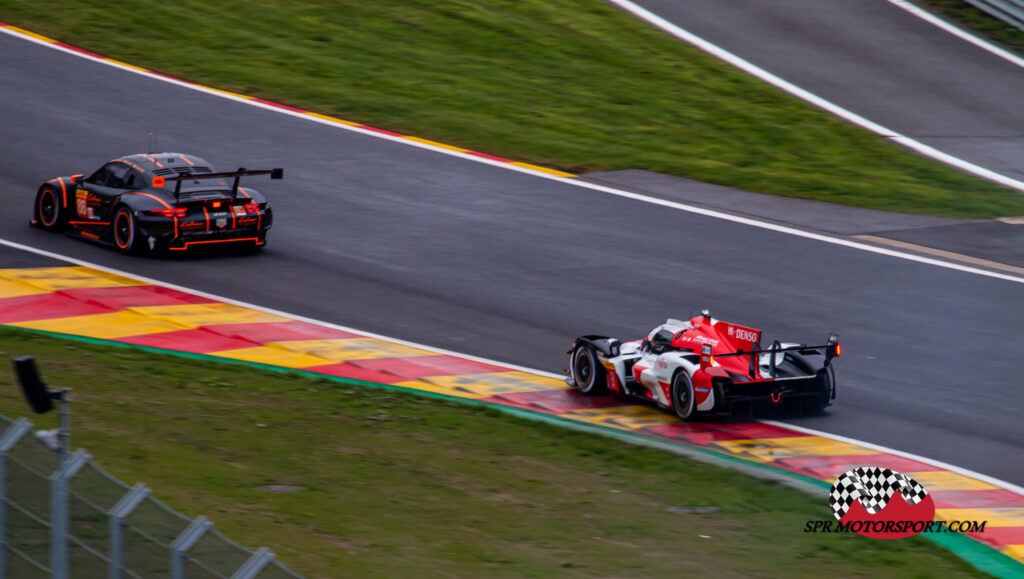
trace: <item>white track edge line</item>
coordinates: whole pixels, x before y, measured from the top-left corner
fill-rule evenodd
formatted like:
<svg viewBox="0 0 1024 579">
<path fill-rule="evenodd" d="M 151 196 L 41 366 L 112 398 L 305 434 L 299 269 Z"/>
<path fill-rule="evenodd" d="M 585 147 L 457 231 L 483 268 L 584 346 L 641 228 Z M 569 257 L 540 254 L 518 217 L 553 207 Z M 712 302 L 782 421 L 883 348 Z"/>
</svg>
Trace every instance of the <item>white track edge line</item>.
<svg viewBox="0 0 1024 579">
<path fill-rule="evenodd" d="M 226 303 L 325 327 L 420 349 L 511 369 L 553 379 L 561 379 L 565 376 L 517 365 L 506 363 L 398 339 L 318 320 L 219 296 L 212 294 L 130 273 L 28 246 L 0 238 L 0 244 L 12 248 L 120 276 L 172 289 Z M 1024 496 L 1024 488 L 996 478 L 936 460 L 843 436 L 769 420 L 759 420 L 759 422 L 865 447 L 928 464 L 979 480 Z"/>
<path fill-rule="evenodd" d="M 167 77 L 107 59 L 89 55 L 20 33 L 7 27 L 0 27 L 0 32 L 75 56 L 178 86 L 274 112 L 361 134 L 505 169 L 639 201 L 742 224 L 907 260 L 1024 284 L 1024 278 L 898 251 L 820 234 L 811 233 L 803 230 L 657 198 L 587 182 L 571 177 L 563 177 L 511 164 L 382 133 L 321 118 L 307 114 L 269 105 L 202 86 Z M 906 139 L 904 144 L 909 147 L 920 147 L 923 153 L 930 152 L 944 159 L 956 159 L 918 141 L 895 135 L 889 135 L 895 139 Z M 653 18 L 663 21 L 668 26 L 675 26 L 652 14 Z M 695 42 L 705 43 L 702 39 L 693 36 Z M 608 0 L 617 4 L 626 0 Z M 806 92 L 809 97 L 818 98 Z"/>
<path fill-rule="evenodd" d="M 850 240 L 802 230 L 791 227 L 688 205 L 682 203 L 651 197 L 585 181 L 551 176 L 544 177 L 558 180 L 581 187 L 597 190 L 612 195 L 622 197 L 692 213 L 795 236 L 878 254 L 978 275 L 1024 284 L 1024 277 L 997 272 L 929 257 L 922 256 Z"/>
<path fill-rule="evenodd" d="M 996 45 L 981 37 L 907 0 L 885 0 L 919 18 L 920 18 L 961 39 L 1010 62 L 1019 67 L 1024 68 L 1024 59 L 1017 55 Z"/>
<path fill-rule="evenodd" d="M 951 155 L 944 153 L 930 146 L 885 127 L 791 83 L 744 59 L 678 26 L 629 0 L 606 0 L 613 4 L 656 27 L 796 97 L 835 115 L 845 120 L 912 149 L 930 158 L 1005 186 L 1024 191 L 1024 181 L 1017 180 Z"/>
</svg>

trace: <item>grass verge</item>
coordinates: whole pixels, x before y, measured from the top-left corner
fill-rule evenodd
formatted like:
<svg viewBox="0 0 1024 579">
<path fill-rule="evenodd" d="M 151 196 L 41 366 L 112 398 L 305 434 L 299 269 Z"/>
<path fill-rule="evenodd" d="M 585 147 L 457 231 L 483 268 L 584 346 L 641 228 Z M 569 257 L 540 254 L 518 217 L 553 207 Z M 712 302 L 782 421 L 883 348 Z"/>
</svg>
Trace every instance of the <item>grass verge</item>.
<svg viewBox="0 0 1024 579">
<path fill-rule="evenodd" d="M 139 0 L 119 2 L 116 9 L 101 0 L 6 0 L 0 8 L 0 19 L 110 57 L 186 79 L 382 127 L 508 157 L 577 172 L 634 168 L 647 169 L 755 191 L 887 210 L 966 218 L 1024 214 L 1024 196 L 913 154 L 782 93 L 604 3 L 592 0 L 308 0 L 304 2 L 269 0 L 241 3 Z"/>
<path fill-rule="evenodd" d="M 1024 31 L 988 14 L 963 0 L 913 0 L 918 4 L 956 23 L 978 35 L 1019 53 L 1024 53 Z"/>
<path fill-rule="evenodd" d="M 130 484 L 143 480 L 159 498 L 191 518 L 206 513 L 221 532 L 247 546 L 268 545 L 286 564 L 310 577 L 365 576 L 561 576 L 878 577 L 978 576 L 970 566 L 927 540 L 879 541 L 856 536 L 804 534 L 805 521 L 830 518 L 826 499 L 658 451 L 513 417 L 488 408 L 242 366 L 165 356 L 143 351 L 66 340 L 0 327 L 0 357 L 34 354 L 51 385 L 73 387 L 73 443 L 88 449 L 105 469 Z M 0 372 L 0 412 L 12 417 L 26 413 L 10 372 Z M 268 485 L 293 485 L 303 489 L 290 495 L 260 491 Z M 678 513 L 665 509 L 680 506 L 715 507 L 715 512 Z M 32 416 L 37 428 L 53 428 L 56 415 Z"/>
</svg>

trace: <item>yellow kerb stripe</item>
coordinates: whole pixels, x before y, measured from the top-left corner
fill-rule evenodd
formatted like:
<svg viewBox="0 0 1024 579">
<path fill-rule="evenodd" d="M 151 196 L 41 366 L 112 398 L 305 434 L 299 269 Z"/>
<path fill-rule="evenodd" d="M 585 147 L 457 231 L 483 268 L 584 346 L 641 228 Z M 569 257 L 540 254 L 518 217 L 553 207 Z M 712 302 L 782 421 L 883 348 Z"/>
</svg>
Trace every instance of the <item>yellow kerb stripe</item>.
<svg viewBox="0 0 1024 579">
<path fill-rule="evenodd" d="M 406 140 L 417 142 L 431 146 L 459 152 L 467 152 L 470 150 L 434 141 L 411 136 L 404 136 Z"/>
<path fill-rule="evenodd" d="M 944 509 L 936 509 L 936 519 L 947 521 L 988 521 L 987 527 L 1024 527 L 1024 508 L 990 508 L 968 509 L 948 508 Z"/>
<path fill-rule="evenodd" d="M 332 362 L 343 362 L 351 360 L 385 358 L 400 358 L 437 355 L 433 352 L 371 338 L 350 338 L 341 339 L 307 340 L 274 342 L 273 346 L 297 353 L 302 353 L 320 357 Z"/>
<path fill-rule="evenodd" d="M 678 423 L 679 419 L 672 414 L 645 406 L 637 405 L 627 405 L 604 408 L 579 410 L 562 413 L 559 417 L 626 430 L 635 430 L 651 426 Z"/>
<path fill-rule="evenodd" d="M 212 352 L 208 355 L 290 368 L 304 368 L 331 364 L 334 361 L 271 346 L 249 348 Z"/>
<path fill-rule="evenodd" d="M 292 320 L 284 317 L 252 309 L 224 303 L 210 303 L 208 304 L 194 304 L 171 306 L 152 306 L 129 308 L 132 312 L 159 320 L 180 324 L 191 327 L 197 327 L 207 325 L 275 322 L 284 322 Z"/>
<path fill-rule="evenodd" d="M 53 43 L 58 42 L 51 38 L 38 34 L 13 26 L 6 27 L 11 30 L 15 31 L 21 34 L 47 42 Z"/>
<path fill-rule="evenodd" d="M 843 442 L 833 440 L 828 438 L 815 436 L 806 436 L 802 437 L 788 437 L 734 440 L 730 441 L 719 441 L 714 444 L 731 453 L 753 460 L 761 462 L 770 462 L 784 458 L 812 456 L 855 455 L 877 454 L 878 451 Z"/>
<path fill-rule="evenodd" d="M 949 471 L 924 471 L 920 472 L 906 473 L 912 478 L 922 484 L 927 491 L 988 490 L 998 488 L 988 483 Z"/>
<path fill-rule="evenodd" d="M 203 85 L 195 85 L 197 86 L 201 86 L 201 88 L 233 97 L 245 99 L 251 99 L 251 97 L 244 95 L 220 89 Z"/>
<path fill-rule="evenodd" d="M 16 281 L 8 281 L 0 278 L 0 298 L 9 298 L 30 295 L 41 295 L 51 293 L 34 285 L 21 283 Z"/>
<path fill-rule="evenodd" d="M 528 169 L 561 177 L 576 177 L 575 174 L 560 171 L 540 166 L 519 162 L 511 162 L 510 164 Z"/>
<path fill-rule="evenodd" d="M 103 339 L 115 339 L 129 336 L 177 331 L 191 328 L 185 325 L 140 315 L 127 311 L 110 313 L 11 323 L 11 326 Z"/>
<path fill-rule="evenodd" d="M 395 385 L 413 389 L 427 391 L 468 398 L 482 398 L 502 394 L 559 389 L 564 388 L 560 381 L 537 376 L 528 373 L 512 371 L 506 372 L 453 376 L 435 376 L 399 383 Z"/>
<path fill-rule="evenodd" d="M 332 122 L 346 125 L 351 126 L 363 126 L 362 124 L 330 116 L 312 112 L 306 112 L 307 115 L 325 120 Z"/>
<path fill-rule="evenodd" d="M 144 282 L 84 267 L 60 267 L 56 268 L 0 269 L 0 279 L 28 284 L 46 291 L 55 291 L 67 289 L 149 285 Z"/>
<path fill-rule="evenodd" d="M 130 64 L 120 61 L 108 58 L 105 58 L 104 60 L 111 63 L 128 68 L 142 72 L 150 72 L 149 70 L 141 67 Z"/>
<path fill-rule="evenodd" d="M 1023 563 L 1024 563 L 1024 545 L 1012 545 L 1002 550 L 1003 553 Z"/>
</svg>

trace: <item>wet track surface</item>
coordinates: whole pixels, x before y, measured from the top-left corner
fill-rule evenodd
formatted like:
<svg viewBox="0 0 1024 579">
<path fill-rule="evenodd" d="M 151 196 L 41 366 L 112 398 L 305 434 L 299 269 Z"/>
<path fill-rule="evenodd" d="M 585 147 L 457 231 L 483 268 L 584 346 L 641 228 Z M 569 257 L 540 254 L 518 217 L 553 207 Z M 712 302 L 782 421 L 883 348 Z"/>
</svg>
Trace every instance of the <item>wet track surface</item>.
<svg viewBox="0 0 1024 579">
<path fill-rule="evenodd" d="M 593 332 L 633 339 L 667 317 L 681 317 L 705 306 L 724 319 L 764 329 L 767 337 L 813 342 L 840 331 L 846 355 L 838 361 L 839 400 L 829 415 L 792 422 L 920 454 L 1022 484 L 1024 471 L 1018 460 L 1024 427 L 1015 356 L 1022 348 L 1024 284 L 977 276 L 659 207 L 316 124 L 166 84 L 0 35 L 0 76 L 6 80 L 0 95 L 1 200 L 8 209 L 0 216 L 2 238 L 156 279 L 267 307 L 426 344 L 554 372 L 566 367 L 565 351 L 574 335 Z M 161 149 L 194 153 L 224 170 L 239 167 L 285 166 L 285 181 L 252 181 L 275 205 L 275 225 L 267 251 L 257 256 L 203 255 L 161 260 L 125 257 L 107 249 L 27 227 L 34 188 L 51 176 L 86 171 L 115 156 L 144 150 L 152 130 L 159 131 Z M 0 253 L 0 267 L 25 267 L 30 259 L 4 248 Z M 54 77 L 75 90 L 54 91 Z"/>
</svg>

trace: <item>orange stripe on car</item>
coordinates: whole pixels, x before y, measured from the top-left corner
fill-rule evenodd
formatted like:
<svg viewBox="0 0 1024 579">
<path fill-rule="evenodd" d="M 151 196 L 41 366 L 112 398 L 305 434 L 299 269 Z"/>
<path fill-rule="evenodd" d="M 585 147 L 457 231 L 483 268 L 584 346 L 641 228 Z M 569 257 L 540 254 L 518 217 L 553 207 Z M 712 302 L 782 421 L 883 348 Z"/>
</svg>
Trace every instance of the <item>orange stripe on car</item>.
<svg viewBox="0 0 1024 579">
<path fill-rule="evenodd" d="M 254 242 L 259 245 L 262 245 L 258 238 L 254 237 L 249 238 L 238 238 L 234 239 L 212 240 L 197 241 L 185 242 L 184 247 L 178 248 L 170 248 L 170 250 L 179 251 L 187 250 L 190 245 L 210 244 L 221 243 L 248 242 Z"/>
<path fill-rule="evenodd" d="M 62 208 L 67 208 L 67 192 L 65 184 L 62 177 L 56 180 L 60 183 L 62 192 L 63 202 Z"/>
<path fill-rule="evenodd" d="M 171 209 L 172 207 L 165 201 L 159 197 L 149 193 L 141 192 L 130 192 L 125 195 L 141 195 L 149 197 L 157 201 L 162 204 L 166 208 Z"/>
<path fill-rule="evenodd" d="M 210 221 L 209 214 L 206 207 L 204 205 L 203 210 L 205 216 L 206 226 L 206 231 L 210 231 Z"/>
<path fill-rule="evenodd" d="M 190 166 L 194 166 L 194 163 L 190 160 L 184 155 L 179 155 L 179 157 L 183 160 Z"/>
</svg>

